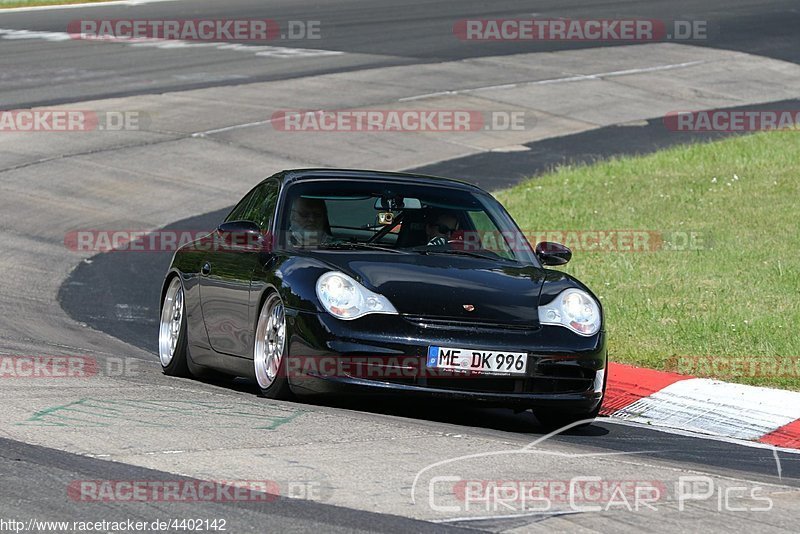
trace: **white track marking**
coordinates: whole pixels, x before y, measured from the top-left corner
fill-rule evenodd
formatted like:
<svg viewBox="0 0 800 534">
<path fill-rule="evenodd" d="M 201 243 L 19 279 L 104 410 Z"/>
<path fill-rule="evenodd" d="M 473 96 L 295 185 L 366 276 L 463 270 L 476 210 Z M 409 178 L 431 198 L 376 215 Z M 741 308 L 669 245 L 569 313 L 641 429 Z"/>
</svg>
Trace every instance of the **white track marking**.
<svg viewBox="0 0 800 534">
<path fill-rule="evenodd" d="M 548 79 L 536 81 L 487 86 L 475 88 L 459 90 L 442 91 L 402 98 L 399 101 L 403 102 L 451 95 L 466 94 L 483 91 L 509 89 L 520 87 L 584 81 L 620 76 L 677 69 L 684 68 L 701 64 L 706 63 L 706 61 L 693 61 L 681 63 L 662 65 L 642 68 L 613 71 L 591 74 Z"/>
<path fill-rule="evenodd" d="M 152 3 L 171 2 L 184 1 L 182 0 L 113 0 L 115 1 L 104 2 L 84 3 L 57 5 L 34 6 L 11 8 L 0 9 L 0 13 L 40 11 L 45 10 L 78 9 L 92 7 L 117 6 L 134 6 Z M 1 7 L 3 2 L 0 2 Z"/>
<path fill-rule="evenodd" d="M 38 31 L 28 30 L 0 29 L 0 39 L 13 40 L 19 40 L 36 39 L 54 42 L 67 41 L 71 39 L 69 33 L 59 32 Z"/>
<path fill-rule="evenodd" d="M 695 378 L 676 382 L 614 413 L 612 417 L 656 425 L 696 431 L 748 440 L 756 440 L 777 429 L 800 418 L 800 393 L 796 392 L 729 383 L 708 379 Z"/>
<path fill-rule="evenodd" d="M 123 40 L 99 40 L 87 40 L 93 43 L 115 44 L 136 47 L 152 47 L 162 49 L 177 49 L 210 48 L 218 50 L 251 53 L 257 57 L 280 58 L 302 58 L 340 55 L 345 52 L 338 51 L 304 48 L 292 48 L 279 46 L 259 45 L 250 45 L 237 43 L 219 42 L 199 42 L 176 40 L 155 39 Z M 35 39 L 53 42 L 60 42 L 73 40 L 69 33 L 26 30 L 0 29 L 0 40 L 26 40 Z"/>
<path fill-rule="evenodd" d="M 245 128 L 267 124 L 271 123 L 274 120 L 270 118 L 264 120 L 247 123 L 233 125 L 229 126 L 205 131 L 193 133 L 191 137 L 206 137 L 204 136 Z M 309 111 L 306 113 L 321 113 L 325 110 L 315 110 L 313 111 Z"/>
<path fill-rule="evenodd" d="M 156 322 L 156 318 L 151 318 L 150 307 L 145 306 L 122 304 L 116 304 L 115 309 L 116 320 L 128 322 L 149 323 Z"/>
<path fill-rule="evenodd" d="M 490 90 L 512 88 L 521 86 L 538 85 L 556 83 L 592 80 L 601 78 L 649 72 L 668 70 L 687 67 L 705 63 L 704 61 L 693 61 L 683 63 L 662 65 L 637 69 L 632 69 L 577 76 L 511 84 L 497 85 L 460 90 L 443 91 L 400 98 L 396 102 L 406 102 L 429 98 L 469 93 Z M 203 137 L 213 134 L 272 123 L 272 119 L 264 120 L 193 133 L 191 137 Z M 522 148 L 512 148 L 506 151 L 522 151 Z M 322 112 L 319 110 L 311 113 Z M 496 150 L 503 151 L 501 148 Z"/>
<path fill-rule="evenodd" d="M 214 134 L 219 133 L 250 127 L 263 125 L 272 122 L 272 119 L 267 119 L 265 120 L 252 122 L 235 125 L 199 132 L 193 133 L 191 137 L 203 137 Z"/>
</svg>

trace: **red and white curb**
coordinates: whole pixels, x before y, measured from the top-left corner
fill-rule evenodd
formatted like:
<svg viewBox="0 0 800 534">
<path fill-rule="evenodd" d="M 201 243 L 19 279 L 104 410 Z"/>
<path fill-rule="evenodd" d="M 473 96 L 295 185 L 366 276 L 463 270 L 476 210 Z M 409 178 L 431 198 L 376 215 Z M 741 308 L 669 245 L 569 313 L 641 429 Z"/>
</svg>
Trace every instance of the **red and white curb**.
<svg viewBox="0 0 800 534">
<path fill-rule="evenodd" d="M 736 384 L 619 364 L 610 363 L 606 395 L 601 414 L 629 421 L 705 434 L 752 441 L 788 448 L 800 449 L 800 392 L 790 391 Z"/>
</svg>

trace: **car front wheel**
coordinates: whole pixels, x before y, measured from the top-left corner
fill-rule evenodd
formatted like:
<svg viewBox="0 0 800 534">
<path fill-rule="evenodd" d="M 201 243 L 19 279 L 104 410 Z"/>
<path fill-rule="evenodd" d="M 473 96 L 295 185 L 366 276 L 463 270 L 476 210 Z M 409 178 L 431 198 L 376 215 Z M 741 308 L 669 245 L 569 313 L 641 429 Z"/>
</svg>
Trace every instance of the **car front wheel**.
<svg viewBox="0 0 800 534">
<path fill-rule="evenodd" d="M 176 276 L 171 281 L 165 293 L 161 311 L 159 330 L 159 357 L 164 374 L 171 376 L 190 377 L 191 375 L 187 360 L 187 332 L 185 312 L 184 293 L 180 278 Z"/>
<path fill-rule="evenodd" d="M 603 381 L 601 393 L 601 399 L 597 406 L 592 410 L 588 412 L 577 413 L 567 412 L 555 409 L 534 409 L 533 411 L 536 418 L 542 427 L 546 430 L 550 431 L 555 430 L 579 421 L 584 422 L 575 426 L 577 428 L 584 428 L 590 426 L 599 415 L 605 395 L 608 377 L 607 370 L 603 375 Z"/>
<path fill-rule="evenodd" d="M 277 293 L 271 293 L 265 300 L 260 313 L 256 328 L 254 347 L 254 371 L 260 394 L 265 397 L 276 399 L 286 399 L 291 397 L 287 376 L 285 372 L 287 355 L 286 317 L 282 301 Z"/>
</svg>

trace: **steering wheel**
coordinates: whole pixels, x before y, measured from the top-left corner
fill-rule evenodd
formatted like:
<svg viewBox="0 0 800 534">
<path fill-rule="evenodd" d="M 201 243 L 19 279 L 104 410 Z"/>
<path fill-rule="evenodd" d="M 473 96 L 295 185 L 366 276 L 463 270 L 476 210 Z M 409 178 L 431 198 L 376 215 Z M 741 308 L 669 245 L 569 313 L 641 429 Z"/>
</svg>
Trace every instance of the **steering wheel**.
<svg viewBox="0 0 800 534">
<path fill-rule="evenodd" d="M 452 232 L 451 236 L 447 243 L 452 248 L 460 250 L 465 250 L 464 231 L 462 230 L 457 230 Z"/>
</svg>

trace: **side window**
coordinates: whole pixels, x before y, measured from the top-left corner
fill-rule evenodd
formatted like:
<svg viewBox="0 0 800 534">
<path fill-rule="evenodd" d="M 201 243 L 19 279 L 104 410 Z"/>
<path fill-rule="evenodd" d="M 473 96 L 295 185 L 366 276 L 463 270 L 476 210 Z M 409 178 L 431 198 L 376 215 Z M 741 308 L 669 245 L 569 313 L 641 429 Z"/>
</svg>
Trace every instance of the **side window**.
<svg viewBox="0 0 800 534">
<path fill-rule="evenodd" d="M 250 206 L 254 201 L 254 200 L 262 186 L 258 186 L 249 192 L 234 208 L 226 218 L 225 222 L 237 221 L 242 220 L 246 220 L 245 215 L 248 211 Z"/>
<path fill-rule="evenodd" d="M 279 185 L 277 180 L 270 180 L 258 186 L 249 193 L 233 210 L 226 219 L 226 222 L 231 221 L 243 220 L 255 222 L 263 230 L 267 230 L 271 223 L 275 211 L 279 189 Z"/>
<path fill-rule="evenodd" d="M 275 214 L 280 187 L 277 180 L 271 180 L 263 184 L 263 196 L 260 197 L 260 202 L 252 216 L 252 220 L 258 224 L 262 231 L 268 231 L 272 225 Z"/>
</svg>

